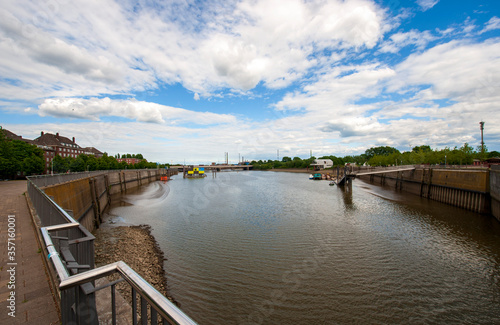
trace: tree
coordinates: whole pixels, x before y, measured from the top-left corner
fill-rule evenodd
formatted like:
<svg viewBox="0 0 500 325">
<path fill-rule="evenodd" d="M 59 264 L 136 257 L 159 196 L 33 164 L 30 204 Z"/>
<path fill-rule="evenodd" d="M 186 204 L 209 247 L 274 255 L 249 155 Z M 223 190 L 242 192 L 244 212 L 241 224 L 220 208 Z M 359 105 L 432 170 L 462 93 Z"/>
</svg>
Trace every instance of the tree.
<svg viewBox="0 0 500 325">
<path fill-rule="evenodd" d="M 385 156 L 395 153 L 400 153 L 398 149 L 392 147 L 386 146 L 382 146 L 378 147 L 375 147 L 368 149 L 365 151 L 366 159 L 370 159 L 376 155 L 380 155 Z"/>
<path fill-rule="evenodd" d="M 42 173 L 44 169 L 43 150 L 35 146 L 20 140 L 11 140 L 6 138 L 4 133 L 0 129 L 0 177 L 5 178 L 14 178 L 20 175 L 29 175 Z"/>
<path fill-rule="evenodd" d="M 22 169 L 25 175 L 41 174 L 44 170 L 44 162 L 42 157 L 35 155 L 29 155 L 31 156 L 25 158 L 22 163 Z"/>
<path fill-rule="evenodd" d="M 83 156 L 85 155 L 79 155 L 77 158 L 73 159 L 73 160 L 70 164 L 70 170 L 73 172 L 82 172 L 86 170 L 86 165 L 84 157 Z"/>
<path fill-rule="evenodd" d="M 415 153 L 422 152 L 424 153 L 432 151 L 431 147 L 427 145 L 423 145 L 419 146 L 416 146 L 412 148 L 412 152 L 417 152 Z"/>
<path fill-rule="evenodd" d="M 488 153 L 488 158 L 495 158 L 500 157 L 500 152 L 496 151 L 492 151 Z"/>
</svg>

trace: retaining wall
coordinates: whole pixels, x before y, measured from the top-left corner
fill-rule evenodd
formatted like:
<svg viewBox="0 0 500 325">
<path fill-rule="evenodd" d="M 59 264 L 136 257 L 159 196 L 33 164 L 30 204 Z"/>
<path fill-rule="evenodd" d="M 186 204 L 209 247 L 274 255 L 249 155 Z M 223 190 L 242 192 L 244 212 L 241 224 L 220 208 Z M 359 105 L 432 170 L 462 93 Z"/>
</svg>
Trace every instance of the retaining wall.
<svg viewBox="0 0 500 325">
<path fill-rule="evenodd" d="M 371 183 L 384 185 L 392 187 L 398 190 L 407 192 L 434 200 L 463 208 L 480 213 L 488 213 L 491 211 L 490 196 L 490 174 L 488 170 L 466 170 L 432 169 L 417 169 L 409 171 L 389 172 L 391 173 L 359 176 L 359 178 Z"/>
<path fill-rule="evenodd" d="M 47 195 L 51 196 L 58 205 L 69 212 L 73 217 L 76 220 L 88 230 L 92 232 L 101 225 L 103 212 L 108 207 L 111 200 L 111 195 L 117 193 L 123 193 L 130 189 L 155 181 L 160 180 L 161 176 L 170 176 L 177 173 L 176 171 L 161 169 L 154 170 L 140 170 L 112 171 L 59 184 L 47 186 L 42 188 Z"/>
<path fill-rule="evenodd" d="M 490 173 L 490 185 L 491 207 L 491 213 L 500 221 L 500 165 L 492 165 Z"/>
</svg>

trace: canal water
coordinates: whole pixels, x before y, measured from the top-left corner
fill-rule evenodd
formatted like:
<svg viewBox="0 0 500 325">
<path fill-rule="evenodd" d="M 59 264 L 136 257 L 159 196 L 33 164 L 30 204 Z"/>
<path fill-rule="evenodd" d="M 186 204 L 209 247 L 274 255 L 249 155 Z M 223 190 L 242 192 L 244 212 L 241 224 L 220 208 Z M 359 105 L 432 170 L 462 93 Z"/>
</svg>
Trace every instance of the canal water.
<svg viewBox="0 0 500 325">
<path fill-rule="evenodd" d="M 215 178 L 209 173 L 205 179 L 184 179 L 179 174 L 167 183 L 157 182 L 142 188 L 140 192 L 123 198 L 129 205 L 116 207 L 110 212 L 126 223 L 152 225 L 152 231 L 167 259 L 165 266 L 169 292 L 180 304 L 181 309 L 200 324 L 500 324 L 500 223 L 495 219 L 410 195 L 403 194 L 355 180 L 351 190 L 344 191 L 324 181 L 308 180 L 308 174 L 255 171 L 219 172 Z"/>
</svg>

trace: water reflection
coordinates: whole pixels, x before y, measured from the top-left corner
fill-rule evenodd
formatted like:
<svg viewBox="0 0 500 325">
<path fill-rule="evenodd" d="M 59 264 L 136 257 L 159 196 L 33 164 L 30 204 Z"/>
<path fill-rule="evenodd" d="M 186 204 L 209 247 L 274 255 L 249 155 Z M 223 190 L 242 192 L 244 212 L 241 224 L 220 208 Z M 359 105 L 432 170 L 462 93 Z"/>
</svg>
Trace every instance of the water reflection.
<svg viewBox="0 0 500 325">
<path fill-rule="evenodd" d="M 341 193 L 345 210 L 351 210 L 355 209 L 355 207 L 353 203 L 353 195 L 352 182 L 347 182 L 347 184 L 343 186 L 337 186 L 338 189 Z"/>
</svg>

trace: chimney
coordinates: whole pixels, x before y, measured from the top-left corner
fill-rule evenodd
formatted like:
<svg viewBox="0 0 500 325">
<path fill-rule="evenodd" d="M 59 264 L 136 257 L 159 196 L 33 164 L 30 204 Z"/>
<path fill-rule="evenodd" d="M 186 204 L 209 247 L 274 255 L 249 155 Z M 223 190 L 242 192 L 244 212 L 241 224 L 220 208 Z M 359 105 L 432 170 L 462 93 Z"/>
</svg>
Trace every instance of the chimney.
<svg viewBox="0 0 500 325">
<path fill-rule="evenodd" d="M 75 143 L 75 137 L 73 137 L 72 140 L 73 143 Z"/>
<path fill-rule="evenodd" d="M 59 137 L 59 133 L 57 131 L 56 136 L 58 139 Z"/>
<path fill-rule="evenodd" d="M 44 134 L 43 130 L 42 132 L 41 130 L 41 136 L 45 135 Z"/>
</svg>

